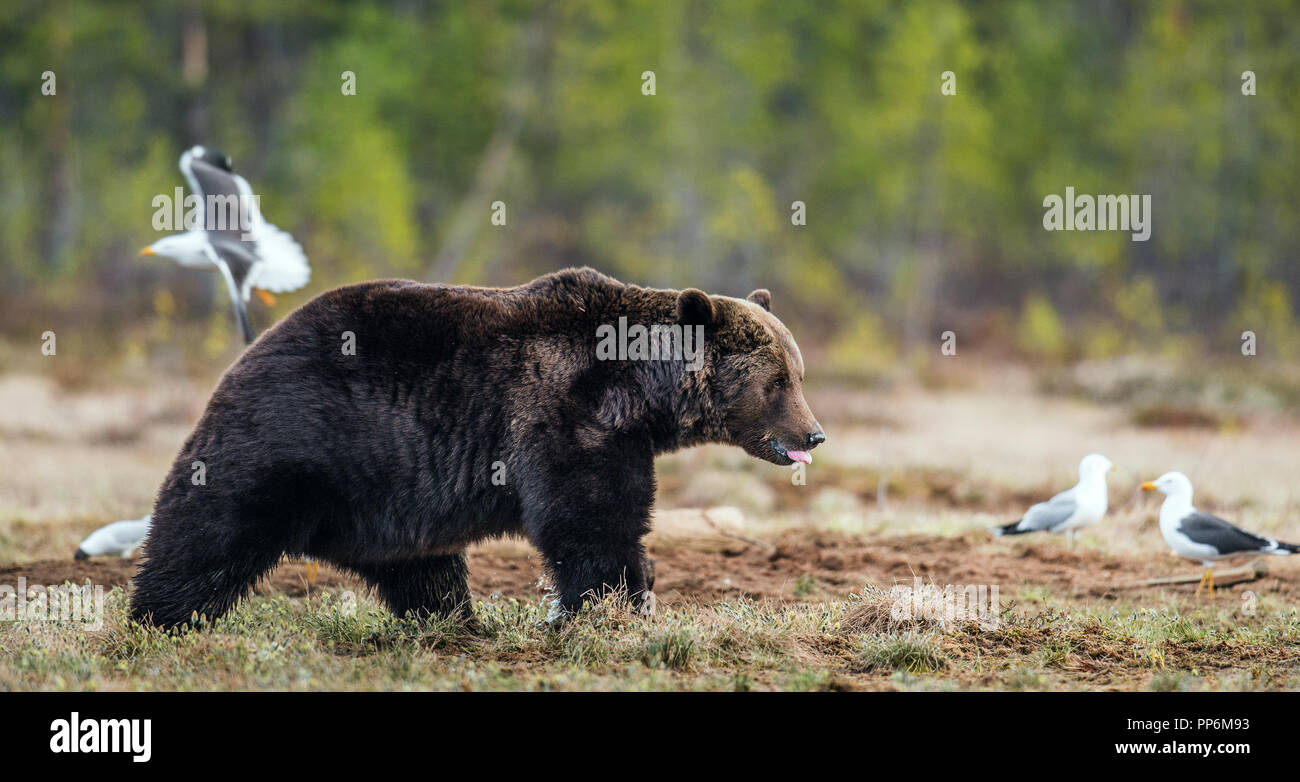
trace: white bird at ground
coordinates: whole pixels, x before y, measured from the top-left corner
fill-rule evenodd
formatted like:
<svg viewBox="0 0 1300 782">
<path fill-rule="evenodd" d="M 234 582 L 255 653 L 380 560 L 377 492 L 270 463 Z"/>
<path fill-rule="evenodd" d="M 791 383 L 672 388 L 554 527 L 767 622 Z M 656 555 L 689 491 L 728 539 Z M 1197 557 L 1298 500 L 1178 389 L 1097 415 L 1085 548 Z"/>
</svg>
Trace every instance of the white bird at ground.
<svg viewBox="0 0 1300 782">
<path fill-rule="evenodd" d="M 246 305 L 254 288 L 269 307 L 275 303 L 269 292 L 280 293 L 299 290 L 310 280 L 310 267 L 301 246 L 287 233 L 262 219 L 258 202 L 246 180 L 233 172 L 229 157 L 219 152 L 197 145 L 182 154 L 179 165 L 193 193 L 198 199 L 198 224 L 192 229 L 162 238 L 142 250 L 141 255 L 167 257 L 186 267 L 214 269 L 221 274 L 228 288 L 233 308 L 246 343 L 252 344 L 254 337 Z"/>
<path fill-rule="evenodd" d="M 1094 453 L 1084 457 L 1079 466 L 1079 481 L 1075 486 L 1056 495 L 1049 500 L 1032 506 L 1020 520 L 994 529 L 994 536 L 1012 535 L 1038 531 L 1047 531 L 1053 533 L 1066 533 L 1069 544 L 1073 548 L 1075 531 L 1081 527 L 1097 523 L 1105 516 L 1108 506 L 1107 473 L 1115 468 L 1113 463 L 1103 455 Z"/>
<path fill-rule="evenodd" d="M 136 520 L 124 520 L 111 523 L 97 530 L 84 539 L 78 547 L 74 556 L 76 560 L 83 560 L 93 556 L 110 555 L 118 555 L 123 558 L 129 558 L 145 540 L 151 523 L 151 514 Z"/>
<path fill-rule="evenodd" d="M 1208 582 L 1210 597 L 1214 596 L 1213 562 L 1230 557 L 1254 554 L 1289 555 L 1300 551 L 1300 546 L 1253 534 L 1242 529 L 1221 518 L 1197 510 L 1192 504 L 1193 487 L 1189 479 L 1182 472 L 1169 472 L 1152 481 L 1141 484 L 1142 491 L 1160 490 L 1165 496 L 1160 510 L 1159 523 L 1162 536 L 1173 551 L 1184 558 L 1200 561 L 1206 568 L 1196 592 L 1197 596 Z"/>
</svg>

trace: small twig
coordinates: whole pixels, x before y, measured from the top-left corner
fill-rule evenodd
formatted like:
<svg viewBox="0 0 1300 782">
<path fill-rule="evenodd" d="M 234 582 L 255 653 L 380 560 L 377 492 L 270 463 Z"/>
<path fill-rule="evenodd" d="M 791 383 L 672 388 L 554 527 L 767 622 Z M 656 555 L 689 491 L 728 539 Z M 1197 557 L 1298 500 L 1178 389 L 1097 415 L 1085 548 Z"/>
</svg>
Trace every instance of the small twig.
<svg viewBox="0 0 1300 782">
<path fill-rule="evenodd" d="M 1228 585 L 1256 580 L 1269 574 L 1266 562 L 1259 558 L 1241 566 L 1216 572 L 1214 578 L 1215 585 Z M 1112 588 L 1122 589 L 1197 583 L 1201 580 L 1203 574 L 1180 575 L 1156 577 L 1134 582 L 1116 585 Z"/>
</svg>

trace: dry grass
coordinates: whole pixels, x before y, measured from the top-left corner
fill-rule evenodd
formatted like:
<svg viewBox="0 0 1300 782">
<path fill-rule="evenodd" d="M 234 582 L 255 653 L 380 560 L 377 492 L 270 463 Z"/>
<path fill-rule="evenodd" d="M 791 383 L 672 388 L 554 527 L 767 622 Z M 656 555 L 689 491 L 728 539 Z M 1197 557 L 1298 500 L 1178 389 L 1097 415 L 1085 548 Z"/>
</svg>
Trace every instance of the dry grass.
<svg viewBox="0 0 1300 782">
<path fill-rule="evenodd" d="M 476 603 L 477 631 L 450 620 L 396 620 L 363 594 L 357 601 L 330 592 L 302 600 L 279 596 L 254 598 L 204 632 L 167 634 L 124 621 L 125 593 L 117 588 L 108 596 L 108 626 L 93 632 L 68 625 L 33 623 L 0 627 L 0 690 L 62 689 L 228 690 L 473 689 L 477 690 L 890 689 L 1271 689 L 1300 687 L 1300 619 L 1293 612 L 1243 626 L 1217 620 L 1213 614 L 1129 607 L 1094 613 L 1086 610 L 1004 611 L 996 629 L 969 624 L 944 633 L 922 627 L 858 630 L 862 605 L 850 601 L 788 605 L 742 601 L 680 606 L 645 619 L 610 601 L 592 606 L 565 623 L 547 623 L 543 601 L 487 600 Z"/>
</svg>

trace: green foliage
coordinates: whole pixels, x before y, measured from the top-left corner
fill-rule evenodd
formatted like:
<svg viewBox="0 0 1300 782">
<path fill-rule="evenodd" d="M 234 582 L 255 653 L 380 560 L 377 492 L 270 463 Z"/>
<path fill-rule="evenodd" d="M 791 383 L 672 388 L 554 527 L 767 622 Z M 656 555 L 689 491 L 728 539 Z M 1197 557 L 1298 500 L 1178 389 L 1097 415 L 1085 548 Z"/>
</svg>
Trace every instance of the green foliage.
<svg viewBox="0 0 1300 782">
<path fill-rule="evenodd" d="M 830 343 L 824 371 L 847 375 L 877 374 L 886 371 L 898 358 L 892 337 L 881 318 L 869 311 L 861 311 L 848 318 L 845 325 Z"/>
<path fill-rule="evenodd" d="M 52 319 L 90 321 L 113 334 L 149 316 L 157 289 L 177 290 L 173 321 L 230 330 L 213 312 L 224 303 L 186 272 L 137 260 L 135 250 L 153 239 L 151 198 L 182 184 L 174 162 L 184 147 L 199 141 L 226 150 L 261 195 L 267 218 L 296 235 L 314 263 L 310 294 L 344 282 L 384 276 L 509 285 L 564 265 L 587 263 L 632 281 L 741 294 L 758 285 L 774 289 L 777 311 L 809 340 L 833 341 L 837 363 L 872 366 L 932 345 L 936 333 L 993 309 L 1027 327 L 1018 347 L 1031 357 L 1104 356 L 1166 347 L 1165 333 L 1188 334 L 1230 352 L 1241 329 L 1254 328 L 1267 356 L 1295 355 L 1300 338 L 1292 303 L 1300 292 L 1300 226 L 1291 214 L 1300 197 L 1295 117 L 1300 116 L 1300 36 L 1291 2 L 1272 0 L 1241 9 L 1162 0 L 1112 14 L 1088 4 L 1037 0 L 795 3 L 773 0 L 542 3 L 528 0 L 481 3 L 187 3 L 159 0 L 137 15 L 89 0 L 16 4 L 0 18 L 0 328 L 38 332 Z M 1151 241 L 1134 243 L 1126 233 L 1042 231 L 1042 198 L 1070 186 L 1082 193 L 1151 193 L 1154 211 Z M 508 205 L 508 227 L 491 227 L 488 207 L 498 198 Z M 1257 95 L 1241 95 L 1240 73 L 1257 73 Z M 41 95 L 41 72 L 57 74 L 57 94 Z M 356 74 L 357 94 L 341 94 L 342 72 Z M 807 225 L 790 223 L 795 200 L 807 206 Z M 655 71 L 656 95 L 641 94 L 644 71 Z M 955 73 L 956 95 L 939 92 L 944 71 Z M 218 334 L 204 351 L 221 353 Z"/>
<path fill-rule="evenodd" d="M 1293 309 L 1291 295 L 1283 284 L 1276 282 L 1259 282 L 1248 287 L 1239 300 L 1231 324 L 1239 331 L 1250 330 L 1255 332 L 1258 338 L 1256 348 L 1259 354 L 1285 358 L 1293 358 L 1300 353 L 1300 324 Z M 1236 345 L 1240 345 L 1240 333 L 1229 333 L 1228 338 Z"/>
<path fill-rule="evenodd" d="M 1060 360 L 1065 356 L 1067 345 L 1064 327 L 1055 309 L 1047 298 L 1038 294 L 1032 294 L 1025 303 L 1017 329 L 1017 338 L 1019 346 L 1025 353 L 1036 358 L 1051 360 Z"/>
</svg>

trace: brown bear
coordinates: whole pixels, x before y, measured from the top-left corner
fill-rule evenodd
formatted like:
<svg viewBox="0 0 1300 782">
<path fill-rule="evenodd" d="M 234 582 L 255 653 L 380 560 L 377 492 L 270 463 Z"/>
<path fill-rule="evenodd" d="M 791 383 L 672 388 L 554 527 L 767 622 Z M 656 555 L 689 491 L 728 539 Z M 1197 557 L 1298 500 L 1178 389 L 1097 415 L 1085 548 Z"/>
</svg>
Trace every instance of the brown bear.
<svg viewBox="0 0 1300 782">
<path fill-rule="evenodd" d="M 170 628 L 223 615 L 286 553 L 324 560 L 359 574 L 395 614 L 471 616 L 465 548 L 475 541 L 508 534 L 524 535 L 541 551 L 554 580 L 559 606 L 571 612 L 586 598 L 612 589 L 643 609 L 653 604 L 643 545 L 655 492 L 654 456 L 698 443 L 726 442 L 779 466 L 812 459 L 808 452 L 826 438 L 801 394 L 804 360 L 788 330 L 770 311 L 770 295 L 760 289 L 745 299 L 627 285 L 588 268 L 551 273 L 516 288 L 478 288 L 388 280 L 349 285 L 315 297 L 264 334 L 224 375 L 159 492 L 131 600 L 133 618 Z"/>
</svg>

